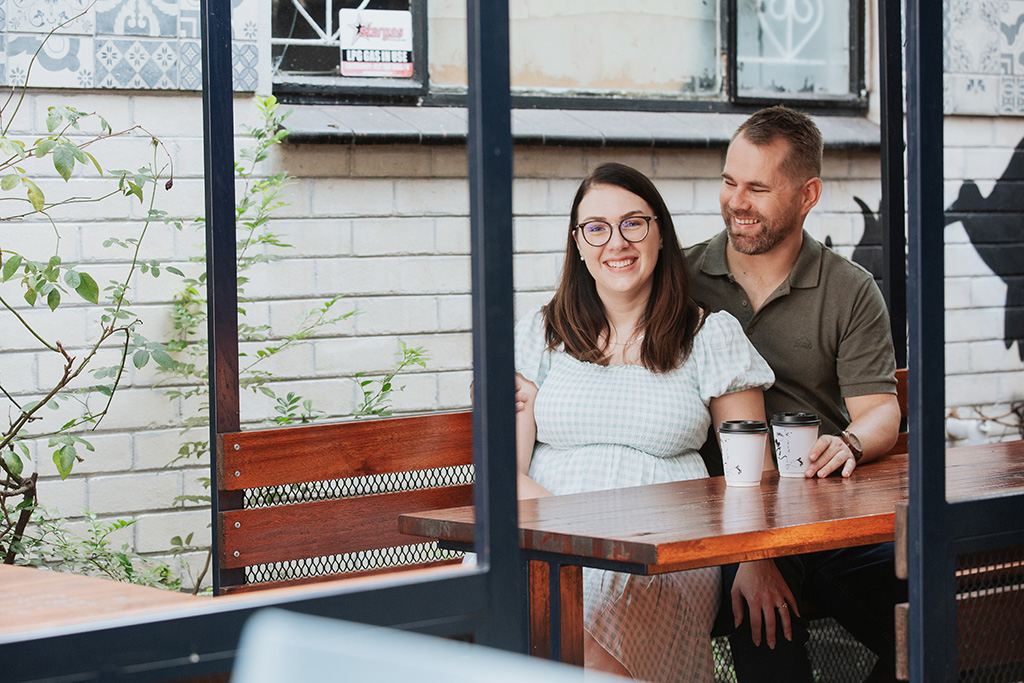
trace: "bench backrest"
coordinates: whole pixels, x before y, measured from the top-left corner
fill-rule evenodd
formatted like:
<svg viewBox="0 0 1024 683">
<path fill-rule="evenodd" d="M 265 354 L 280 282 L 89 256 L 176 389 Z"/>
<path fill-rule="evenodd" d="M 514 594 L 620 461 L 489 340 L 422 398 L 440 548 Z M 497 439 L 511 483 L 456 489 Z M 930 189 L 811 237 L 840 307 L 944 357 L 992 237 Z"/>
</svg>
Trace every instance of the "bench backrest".
<svg viewBox="0 0 1024 683">
<path fill-rule="evenodd" d="M 419 550 L 418 560 L 409 562 L 408 546 L 423 544 L 426 539 L 397 533 L 398 514 L 472 503 L 472 435 L 470 411 L 228 433 L 218 436 L 218 493 L 221 502 L 217 528 L 221 567 L 227 571 L 222 574 L 223 593 L 395 570 L 397 564 L 404 568 L 429 566 L 452 561 L 434 550 Z"/>
</svg>

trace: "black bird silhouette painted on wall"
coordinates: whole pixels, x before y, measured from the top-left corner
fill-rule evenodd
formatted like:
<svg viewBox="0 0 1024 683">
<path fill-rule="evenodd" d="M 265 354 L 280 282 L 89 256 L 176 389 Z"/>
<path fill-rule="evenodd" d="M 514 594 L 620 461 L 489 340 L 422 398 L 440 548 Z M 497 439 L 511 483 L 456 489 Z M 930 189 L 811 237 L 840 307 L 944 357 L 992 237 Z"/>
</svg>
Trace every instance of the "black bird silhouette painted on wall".
<svg viewBox="0 0 1024 683">
<path fill-rule="evenodd" d="M 968 180 L 961 185 L 958 198 L 946 209 L 943 227 L 960 222 L 979 256 L 1007 287 L 1004 315 L 1003 342 L 1008 349 L 1017 341 L 1019 358 L 1024 362 L 1024 138 L 1017 145 L 1006 168 L 987 197 L 983 196 L 974 181 Z M 853 254 L 853 260 L 866 268 L 879 280 L 881 276 L 881 226 L 876 214 L 859 198 L 853 197 L 861 208 L 864 221 L 864 233 Z"/>
</svg>

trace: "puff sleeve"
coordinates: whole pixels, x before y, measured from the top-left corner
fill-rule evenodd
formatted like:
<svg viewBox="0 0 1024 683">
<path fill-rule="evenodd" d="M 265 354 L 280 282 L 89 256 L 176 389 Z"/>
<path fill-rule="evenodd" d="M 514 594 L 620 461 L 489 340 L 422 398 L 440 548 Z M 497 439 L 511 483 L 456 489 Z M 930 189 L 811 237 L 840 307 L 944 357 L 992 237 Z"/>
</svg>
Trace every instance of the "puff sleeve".
<svg viewBox="0 0 1024 683">
<path fill-rule="evenodd" d="M 721 311 L 709 315 L 695 339 L 691 355 L 687 362 L 695 364 L 701 398 L 706 405 L 711 399 L 722 395 L 756 387 L 767 389 L 774 383 L 775 377 L 772 370 L 747 338 L 739 322 L 729 313 Z"/>
</svg>

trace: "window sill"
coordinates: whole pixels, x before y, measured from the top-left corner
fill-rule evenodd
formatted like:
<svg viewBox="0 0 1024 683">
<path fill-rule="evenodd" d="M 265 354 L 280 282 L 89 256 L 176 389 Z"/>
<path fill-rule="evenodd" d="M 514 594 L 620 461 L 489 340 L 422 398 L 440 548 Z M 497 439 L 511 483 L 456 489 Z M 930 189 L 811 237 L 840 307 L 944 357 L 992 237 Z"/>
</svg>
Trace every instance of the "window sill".
<svg viewBox="0 0 1024 683">
<path fill-rule="evenodd" d="M 514 143 L 520 145 L 606 147 L 696 148 L 725 148 L 732 134 L 748 115 L 731 113 L 514 109 L 511 114 Z M 285 141 L 294 144 L 411 144 L 432 145 L 465 144 L 468 133 L 466 108 L 341 105 L 296 105 L 287 123 L 290 132 Z M 862 117 L 840 116 L 815 116 L 828 149 L 840 150 L 877 151 L 881 148 L 879 126 Z"/>
</svg>

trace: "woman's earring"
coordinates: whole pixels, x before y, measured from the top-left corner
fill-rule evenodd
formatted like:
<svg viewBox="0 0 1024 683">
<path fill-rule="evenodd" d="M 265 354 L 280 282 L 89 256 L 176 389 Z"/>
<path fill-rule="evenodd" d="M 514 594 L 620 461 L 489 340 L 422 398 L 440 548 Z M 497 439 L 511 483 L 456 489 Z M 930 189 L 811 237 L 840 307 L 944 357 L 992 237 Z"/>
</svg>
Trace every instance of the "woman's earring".
<svg viewBox="0 0 1024 683">
<path fill-rule="evenodd" d="M 581 254 L 580 256 L 580 260 L 583 261 L 585 261 L 585 257 Z"/>
</svg>

